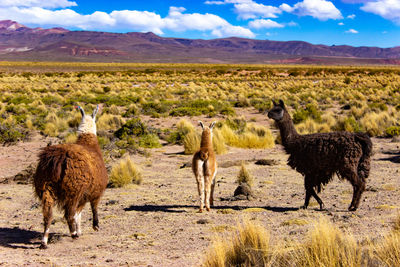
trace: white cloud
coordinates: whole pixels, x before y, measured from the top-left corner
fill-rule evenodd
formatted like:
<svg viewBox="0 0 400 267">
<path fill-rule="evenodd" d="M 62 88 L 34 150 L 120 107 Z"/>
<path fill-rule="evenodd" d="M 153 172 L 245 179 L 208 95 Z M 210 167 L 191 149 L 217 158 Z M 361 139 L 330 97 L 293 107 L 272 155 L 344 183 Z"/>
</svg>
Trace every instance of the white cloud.
<svg viewBox="0 0 400 267">
<path fill-rule="evenodd" d="M 399 25 L 400 25 L 400 0 L 377 0 L 379 1 L 368 2 L 364 4 L 361 8 L 361 10 L 375 14 L 392 21 Z"/>
<path fill-rule="evenodd" d="M 348 15 L 347 18 L 349 19 L 353 19 L 357 16 L 354 14 L 350 14 L 352 15 Z"/>
<path fill-rule="evenodd" d="M 73 6 L 77 6 L 76 2 L 67 0 L 45 0 L 47 1 L 39 0 L 0 0 L 0 7 L 32 7 L 53 8 L 64 8 Z"/>
<path fill-rule="evenodd" d="M 282 13 L 282 11 L 277 7 L 260 4 L 259 4 L 252 1 L 250 2 L 236 4 L 234 5 L 235 11 L 238 15 L 239 18 L 247 20 L 248 19 L 253 19 L 258 17 L 267 18 L 277 18 L 277 15 Z"/>
<path fill-rule="evenodd" d="M 279 8 L 284 11 L 289 13 L 293 12 L 293 7 L 292 7 L 289 5 L 285 3 L 284 3 L 280 5 Z"/>
<path fill-rule="evenodd" d="M 266 19 L 257 19 L 259 20 L 250 21 L 249 23 L 249 27 L 257 29 L 261 29 L 278 28 L 283 28 L 284 26 L 285 25 L 281 24 L 269 19 L 265 20 Z"/>
<path fill-rule="evenodd" d="M 341 26 L 346 25 L 342 22 L 339 22 L 338 25 Z"/>
<path fill-rule="evenodd" d="M 357 30 L 353 29 L 348 29 L 350 30 L 345 31 L 345 33 L 358 34 L 359 32 Z"/>
<path fill-rule="evenodd" d="M 229 26 L 222 27 L 215 29 L 211 32 L 211 34 L 217 37 L 229 37 L 238 36 L 250 38 L 254 38 L 255 36 L 255 34 L 248 29 L 240 26 L 227 25 Z"/>
<path fill-rule="evenodd" d="M 289 25 L 287 26 L 294 27 L 299 26 L 299 24 L 293 21 L 290 22 L 286 24 Z"/>
<path fill-rule="evenodd" d="M 241 26 L 235 26 L 231 24 L 224 19 L 214 14 L 184 13 L 185 8 L 179 7 L 170 7 L 169 13 L 165 18 L 156 13 L 147 11 L 125 10 L 112 11 L 111 13 L 101 12 L 97 11 L 91 14 L 85 15 L 80 14 L 70 9 L 51 10 L 40 7 L 6 7 L 0 9 L 0 20 L 5 19 L 10 19 L 15 20 L 21 23 L 37 25 L 39 26 L 48 25 L 66 27 L 74 27 L 86 30 L 108 30 L 129 29 L 130 31 L 153 32 L 157 34 L 163 34 L 164 30 L 169 30 L 177 32 L 187 31 L 191 30 L 205 32 L 217 37 L 236 36 L 254 38 L 255 34 L 249 29 Z"/>
<path fill-rule="evenodd" d="M 335 6 L 332 2 L 324 0 L 306 0 L 297 3 L 293 6 L 293 10 L 292 12 L 300 16 L 311 16 L 319 20 L 324 21 L 330 19 L 342 19 L 343 17 L 341 13 Z"/>
</svg>

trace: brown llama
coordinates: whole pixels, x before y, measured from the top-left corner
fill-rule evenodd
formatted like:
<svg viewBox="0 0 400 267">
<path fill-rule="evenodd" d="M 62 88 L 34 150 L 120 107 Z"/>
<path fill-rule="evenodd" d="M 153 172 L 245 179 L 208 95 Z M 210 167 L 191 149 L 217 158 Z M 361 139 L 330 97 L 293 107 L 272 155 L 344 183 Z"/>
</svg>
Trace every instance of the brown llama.
<svg viewBox="0 0 400 267">
<path fill-rule="evenodd" d="M 301 135 L 297 133 L 292 120 L 282 100 L 278 104 L 273 101 L 273 107 L 268 113 L 268 117 L 273 119 L 280 131 L 282 141 L 285 151 L 289 154 L 288 165 L 303 175 L 305 179 L 304 182 L 306 193 L 305 202 L 302 208 L 307 208 L 312 195 L 319 203 L 321 211 L 324 207 L 323 202 L 318 196 L 314 189 L 319 193 L 322 185 L 326 185 L 332 178 L 335 173 L 339 178 L 348 180 L 353 185 L 353 196 L 352 201 L 349 207 L 349 211 L 354 211 L 358 208 L 361 196 L 366 186 L 366 179 L 368 178 L 370 169 L 370 159 L 372 152 L 372 143 L 368 135 L 364 133 L 336 132 L 310 134 L 306 135 Z"/>
<path fill-rule="evenodd" d="M 192 169 L 196 179 L 200 201 L 199 213 L 203 211 L 204 204 L 207 211 L 210 211 L 210 205 L 213 206 L 213 196 L 215 184 L 215 178 L 217 171 L 217 164 L 212 141 L 213 136 L 212 132 L 215 122 L 214 122 L 208 127 L 203 125 L 203 124 L 200 120 L 199 124 L 201 125 L 203 131 L 202 132 L 200 150 L 194 153 L 192 164 Z"/>
<path fill-rule="evenodd" d="M 82 108 L 78 107 L 82 115 L 82 120 L 78 129 L 79 136 L 75 144 L 64 144 L 49 146 L 42 149 L 39 155 L 39 161 L 34 178 L 34 187 L 36 195 L 41 201 L 44 220 L 44 232 L 40 248 L 47 248 L 49 229 L 52 219 L 52 210 L 55 204 L 64 212 L 64 216 L 68 224 L 72 238 L 77 239 L 81 234 L 81 212 L 87 202 L 90 202 L 93 215 L 93 228 L 96 232 L 99 228 L 99 224 L 97 208 L 101 197 L 104 192 L 108 182 L 108 176 L 96 134 L 96 127 L 95 118 L 100 106 L 97 106 L 92 116 L 87 116 Z"/>
</svg>

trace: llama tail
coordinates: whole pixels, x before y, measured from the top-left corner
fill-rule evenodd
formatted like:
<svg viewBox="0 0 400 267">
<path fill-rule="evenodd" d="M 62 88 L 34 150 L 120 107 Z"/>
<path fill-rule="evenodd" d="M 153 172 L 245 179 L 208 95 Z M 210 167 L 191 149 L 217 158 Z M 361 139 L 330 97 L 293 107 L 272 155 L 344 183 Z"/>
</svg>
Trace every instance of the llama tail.
<svg viewBox="0 0 400 267">
<path fill-rule="evenodd" d="M 355 138 L 358 143 L 361 144 L 363 153 L 360 159 L 357 170 L 358 174 L 359 177 L 364 180 L 369 176 L 370 168 L 370 158 L 372 154 L 372 142 L 370 138 L 367 134 L 363 133 L 356 133 Z"/>
</svg>

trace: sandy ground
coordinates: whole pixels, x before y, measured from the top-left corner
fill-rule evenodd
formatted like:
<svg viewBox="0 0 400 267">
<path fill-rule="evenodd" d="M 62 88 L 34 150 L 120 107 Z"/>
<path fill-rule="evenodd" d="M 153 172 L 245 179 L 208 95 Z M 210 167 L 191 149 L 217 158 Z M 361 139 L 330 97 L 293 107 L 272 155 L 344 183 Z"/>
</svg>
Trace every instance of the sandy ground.
<svg viewBox="0 0 400 267">
<path fill-rule="evenodd" d="M 100 232 L 94 232 L 91 227 L 91 212 L 87 204 L 82 216 L 83 235 L 75 241 L 69 235 L 67 226 L 60 212 L 56 212 L 52 227 L 49 249 L 39 250 L 42 227 L 42 216 L 40 207 L 33 194 L 32 186 L 19 184 L 13 182 L 0 184 L 0 266 L 38 266 L 42 265 L 69 266 L 199 266 L 213 236 L 228 232 L 245 216 L 259 221 L 271 232 L 273 243 L 288 239 L 302 240 L 315 220 L 322 216 L 326 216 L 338 224 L 341 228 L 351 232 L 360 240 L 367 238 L 378 238 L 390 230 L 400 208 L 400 163 L 396 163 L 400 156 L 400 144 L 388 139 L 373 139 L 374 152 L 370 177 L 359 210 L 352 212 L 346 211 L 352 196 L 352 189 L 349 183 L 335 178 L 320 195 L 328 211 L 318 211 L 316 203 L 312 202 L 308 210 L 298 210 L 304 200 L 303 177 L 286 165 L 287 156 L 279 145 L 272 149 L 252 150 L 230 148 L 229 153 L 216 158 L 223 167 L 218 170 L 214 209 L 210 212 L 197 213 L 198 201 L 196 184 L 190 168 L 180 168 L 184 164 L 190 162 L 191 156 L 179 154 L 183 149 L 179 146 L 166 146 L 151 151 L 151 156 L 133 155 L 133 159 L 142 169 L 144 180 L 140 186 L 130 186 L 120 189 L 107 189 L 99 207 L 100 221 Z M 37 160 L 36 153 L 40 147 L 47 145 L 48 141 L 37 135 L 32 141 L 7 147 L 0 147 L 0 181 L 15 174 Z M 252 200 L 229 201 L 236 187 L 235 181 L 239 168 L 228 163 L 237 160 L 249 160 L 247 167 L 255 179 L 254 190 L 256 198 Z M 275 159 L 279 164 L 271 166 L 254 165 L 255 159 Z M 290 224 L 294 219 L 302 219 L 305 225 Z M 256 121 L 263 119 L 254 115 Z"/>
</svg>

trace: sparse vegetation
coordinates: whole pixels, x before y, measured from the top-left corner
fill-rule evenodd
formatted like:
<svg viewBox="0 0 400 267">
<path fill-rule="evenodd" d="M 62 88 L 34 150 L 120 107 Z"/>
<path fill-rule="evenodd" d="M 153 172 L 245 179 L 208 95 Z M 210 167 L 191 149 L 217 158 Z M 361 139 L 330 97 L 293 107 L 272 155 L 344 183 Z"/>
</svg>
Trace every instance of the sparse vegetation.
<svg viewBox="0 0 400 267">
<path fill-rule="evenodd" d="M 343 266 L 399 266 L 400 262 L 400 235 L 396 228 L 375 243 L 367 240 L 361 243 L 356 241 L 356 239 L 349 233 L 341 231 L 337 226 L 322 216 L 314 225 L 307 235 L 305 241 L 296 242 L 288 241 L 283 244 L 282 243 L 272 244 L 270 240 L 270 233 L 258 224 L 245 219 L 244 222 L 239 224 L 236 231 L 221 236 L 221 234 L 216 235 L 203 262 L 203 266 L 213 267 L 234 266 L 328 266 L 336 267 Z M 303 220 L 289 220 L 282 225 L 303 225 L 307 222 Z"/>
<path fill-rule="evenodd" d="M 138 168 L 134 163 L 130 157 L 125 157 L 125 158 L 121 160 L 114 165 L 113 164 L 109 178 L 111 188 L 112 187 L 123 187 L 129 184 L 140 184 L 142 181 L 142 176 Z"/>
<path fill-rule="evenodd" d="M 254 179 L 252 175 L 250 174 L 245 165 L 243 161 L 242 163 L 239 172 L 237 176 L 236 182 L 240 185 L 240 184 L 245 183 L 251 186 L 254 184 Z"/>
</svg>

